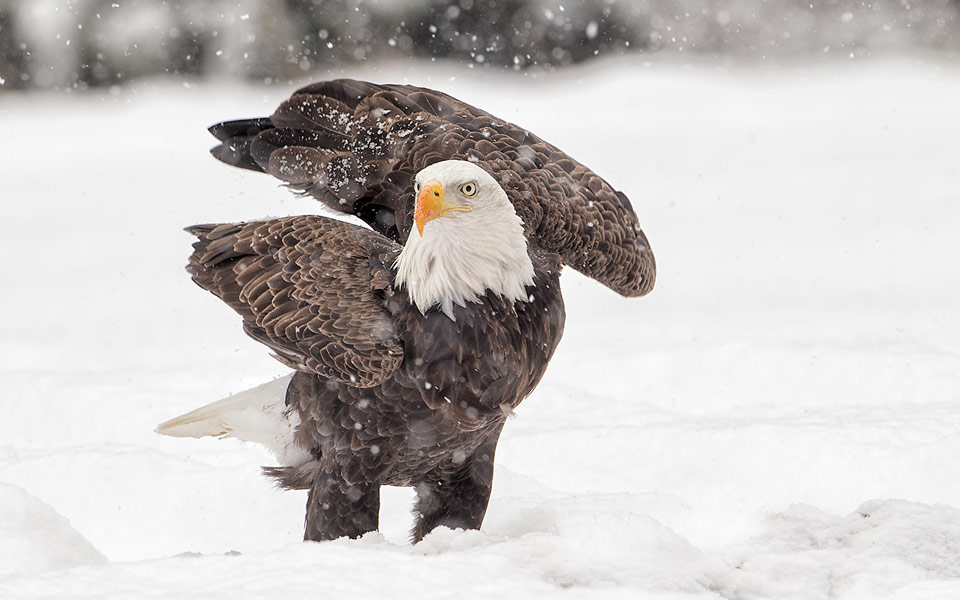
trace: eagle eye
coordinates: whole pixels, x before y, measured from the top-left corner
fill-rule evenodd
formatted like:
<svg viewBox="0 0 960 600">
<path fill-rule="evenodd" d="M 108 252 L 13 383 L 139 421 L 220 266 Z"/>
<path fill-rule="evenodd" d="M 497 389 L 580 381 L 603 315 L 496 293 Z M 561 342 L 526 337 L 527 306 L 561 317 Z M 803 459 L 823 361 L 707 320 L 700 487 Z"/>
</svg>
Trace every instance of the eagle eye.
<svg viewBox="0 0 960 600">
<path fill-rule="evenodd" d="M 478 187 L 475 182 L 469 182 L 461 185 L 459 188 L 460 193 L 466 197 L 470 197 L 474 196 L 477 192 Z"/>
</svg>

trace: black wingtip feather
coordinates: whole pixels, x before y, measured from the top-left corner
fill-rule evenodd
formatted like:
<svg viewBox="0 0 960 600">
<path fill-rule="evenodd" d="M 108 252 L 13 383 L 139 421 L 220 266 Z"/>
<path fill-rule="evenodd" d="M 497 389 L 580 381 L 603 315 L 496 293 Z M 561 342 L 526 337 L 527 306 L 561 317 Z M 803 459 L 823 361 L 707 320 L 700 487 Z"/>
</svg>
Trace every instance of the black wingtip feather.
<svg viewBox="0 0 960 600">
<path fill-rule="evenodd" d="M 210 149 L 210 153 L 220 161 L 232 166 L 254 171 L 263 172 L 264 170 L 256 161 L 250 153 L 251 140 L 240 138 L 230 138 L 222 144 L 214 147 Z"/>
<path fill-rule="evenodd" d="M 208 131 L 222 143 L 211 149 L 211 154 L 220 161 L 235 167 L 262 172 L 264 170 L 250 154 L 250 144 L 260 133 L 275 128 L 269 118 L 255 118 L 220 122 L 209 127 Z"/>
<path fill-rule="evenodd" d="M 251 137 L 263 131 L 273 128 L 274 126 L 269 118 L 256 118 L 252 119 L 247 119 L 224 121 L 213 125 L 208 128 L 209 132 L 220 141 L 225 141 L 233 137 Z"/>
</svg>

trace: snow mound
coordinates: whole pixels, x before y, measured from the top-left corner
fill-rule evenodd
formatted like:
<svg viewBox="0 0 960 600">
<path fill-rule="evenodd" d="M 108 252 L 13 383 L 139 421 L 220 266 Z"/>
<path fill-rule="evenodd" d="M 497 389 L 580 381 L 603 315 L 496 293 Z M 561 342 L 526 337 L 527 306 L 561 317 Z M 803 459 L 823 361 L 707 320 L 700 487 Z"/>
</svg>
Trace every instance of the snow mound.
<svg viewBox="0 0 960 600">
<path fill-rule="evenodd" d="M 31 573 L 80 566 L 106 563 L 106 558 L 70 525 L 69 521 L 44 502 L 17 486 L 0 483 L 0 575 Z"/>
<path fill-rule="evenodd" d="M 663 496 L 624 493 L 560 496 L 538 500 L 532 497 L 502 499 L 489 515 L 482 532 L 453 531 L 443 528 L 436 530 L 411 550 L 416 553 L 462 555 L 463 564 L 471 564 L 487 556 L 496 556 L 508 563 L 497 572 L 514 571 L 518 580 L 536 580 L 554 588 L 569 589 L 608 589 L 616 587 L 662 593 L 703 593 L 709 584 L 707 574 L 722 566 L 721 562 L 706 557 L 683 537 L 654 517 L 649 512 L 669 514 L 670 499 Z"/>
<path fill-rule="evenodd" d="M 769 517 L 765 532 L 739 545 L 727 554 L 727 560 L 734 569 L 728 588 L 723 591 L 724 596 L 742 598 L 790 598 L 799 600 L 828 598 L 883 598 L 899 591 L 897 597 L 908 598 L 956 597 L 960 587 L 960 510 L 946 505 L 929 505 L 901 500 L 873 500 L 863 504 L 847 516 L 830 515 L 810 506 L 794 505 L 784 512 Z"/>
</svg>

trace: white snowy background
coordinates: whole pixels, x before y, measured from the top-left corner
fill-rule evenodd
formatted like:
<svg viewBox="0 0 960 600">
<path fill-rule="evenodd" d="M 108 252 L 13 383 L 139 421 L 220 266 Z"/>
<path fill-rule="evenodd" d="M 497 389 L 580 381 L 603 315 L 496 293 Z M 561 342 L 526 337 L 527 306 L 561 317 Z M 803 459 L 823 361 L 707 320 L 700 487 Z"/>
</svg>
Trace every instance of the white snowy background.
<svg viewBox="0 0 960 600">
<path fill-rule="evenodd" d="M 645 299 L 625 299 L 568 269 L 562 278 L 568 313 L 566 335 L 543 382 L 507 425 L 499 446 L 493 498 L 480 532 L 438 530 L 416 547 L 407 542 L 411 493 L 385 487 L 380 533 L 322 544 L 301 543 L 304 494 L 276 490 L 258 471 L 270 457 L 237 441 L 162 439 L 152 428 L 172 416 L 286 373 L 265 349 L 245 337 L 233 312 L 191 283 L 183 269 L 191 241 L 182 226 L 319 211 L 313 200 L 293 197 L 268 177 L 225 167 L 205 153 L 214 142 L 204 128 L 219 120 L 268 114 L 291 89 L 141 79 L 111 93 L 0 95 L 0 282 L 0 598 L 495 598 L 912 599 L 960 597 L 960 65 L 921 55 L 773 69 L 635 57 L 602 61 L 535 78 L 413 63 L 350 70 L 347 75 L 437 87 L 531 129 L 595 169 L 630 196 L 659 261 L 658 287 Z"/>
</svg>

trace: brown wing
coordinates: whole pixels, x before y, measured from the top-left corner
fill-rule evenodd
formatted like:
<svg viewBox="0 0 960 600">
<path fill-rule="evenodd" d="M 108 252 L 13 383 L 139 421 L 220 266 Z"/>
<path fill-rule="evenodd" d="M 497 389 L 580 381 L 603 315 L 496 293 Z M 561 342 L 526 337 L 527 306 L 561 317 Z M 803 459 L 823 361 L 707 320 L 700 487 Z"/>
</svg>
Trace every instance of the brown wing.
<svg viewBox="0 0 960 600">
<path fill-rule="evenodd" d="M 196 284 L 215 294 L 242 316 L 245 332 L 272 349 L 280 361 L 297 370 L 314 372 L 361 388 L 380 384 L 398 368 L 404 355 L 391 317 L 384 307 L 384 300 L 393 294 L 390 266 L 400 247 L 372 231 L 320 216 L 300 216 L 260 222 L 195 226 L 186 229 L 199 238 L 187 268 Z"/>
<path fill-rule="evenodd" d="M 594 172 L 530 132 L 440 92 L 414 86 L 380 85 L 352 80 L 335 80 L 310 85 L 294 93 L 270 118 L 228 122 L 213 126 L 210 131 L 224 142 L 212 150 L 215 156 L 229 164 L 268 172 L 335 209 L 357 215 L 383 234 L 403 244 L 411 226 L 413 206 L 412 184 L 415 173 L 434 162 L 454 158 L 474 161 L 498 178 L 524 222 L 528 238 L 547 250 L 559 254 L 566 264 L 627 296 L 643 296 L 653 288 L 656 270 L 654 257 L 629 200 Z"/>
</svg>

